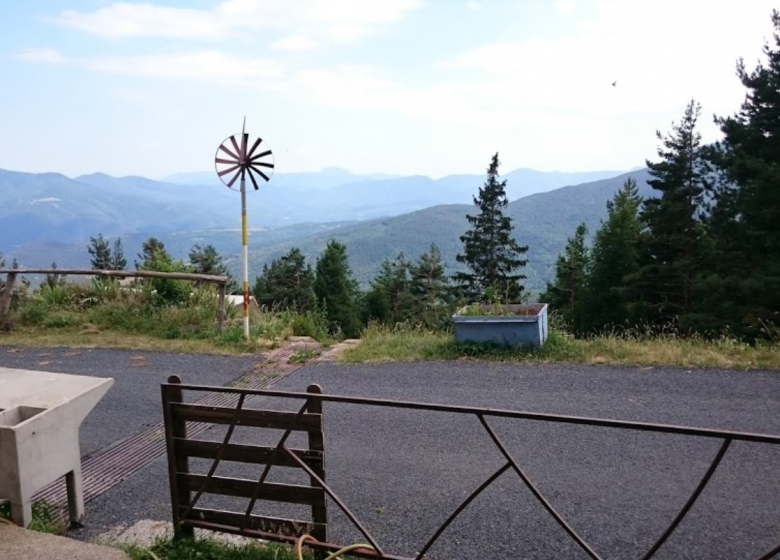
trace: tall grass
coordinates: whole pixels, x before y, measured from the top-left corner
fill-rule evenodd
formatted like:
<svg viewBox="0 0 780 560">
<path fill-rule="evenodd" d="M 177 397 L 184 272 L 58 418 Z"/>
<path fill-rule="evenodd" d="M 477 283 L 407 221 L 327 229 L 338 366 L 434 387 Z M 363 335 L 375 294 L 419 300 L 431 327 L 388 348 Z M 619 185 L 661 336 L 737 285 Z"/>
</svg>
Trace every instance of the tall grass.
<svg viewBox="0 0 780 560">
<path fill-rule="evenodd" d="M 326 344 L 330 337 L 324 316 L 313 312 L 302 315 L 291 311 L 268 309 L 253 312 L 250 322 L 250 342 L 244 341 L 242 320 L 239 309 L 231 305 L 227 305 L 224 329 L 220 334 L 218 327 L 218 295 L 211 286 L 193 286 L 183 295 L 177 291 L 174 304 L 159 295 L 152 283 L 142 282 L 130 288 L 121 288 L 115 279 L 94 279 L 89 284 L 67 284 L 63 286 L 44 286 L 20 300 L 11 313 L 11 323 L 16 334 L 25 333 L 33 337 L 54 335 L 64 343 L 82 338 L 88 341 L 98 335 L 108 333 L 120 333 L 166 341 L 208 342 L 210 347 L 223 347 L 238 351 L 252 351 L 262 347 L 273 346 L 291 335 L 309 336 Z M 15 340 L 13 332 L 5 338 Z"/>
<path fill-rule="evenodd" d="M 711 340 L 695 336 L 683 337 L 673 332 L 655 333 L 631 330 L 578 339 L 560 328 L 553 319 L 546 343 L 540 348 L 506 348 L 493 345 L 456 344 L 452 332 L 432 331 L 408 325 L 390 327 L 371 325 L 364 331 L 361 344 L 343 351 L 339 359 L 347 363 L 471 359 L 534 362 L 565 362 L 599 364 L 652 366 L 672 366 L 693 368 L 780 369 L 780 343 L 772 341 L 754 344 L 748 344 L 726 335 Z"/>
</svg>

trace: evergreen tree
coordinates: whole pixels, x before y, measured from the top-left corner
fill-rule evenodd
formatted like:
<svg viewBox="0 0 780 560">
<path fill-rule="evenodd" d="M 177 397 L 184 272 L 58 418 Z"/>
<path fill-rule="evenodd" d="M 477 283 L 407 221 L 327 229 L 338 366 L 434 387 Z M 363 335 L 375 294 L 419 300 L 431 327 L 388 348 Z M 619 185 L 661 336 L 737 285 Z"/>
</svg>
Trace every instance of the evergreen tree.
<svg viewBox="0 0 780 560">
<path fill-rule="evenodd" d="M 702 270 L 707 244 L 704 230 L 700 217 L 707 172 L 700 148 L 701 136 L 695 129 L 701 106 L 693 100 L 687 105 L 681 124 L 673 126 L 671 134 L 665 137 L 659 130 L 657 136 L 662 145 L 658 150 L 660 161 L 656 163 L 646 161 L 652 178 L 647 183 L 659 192 L 661 197 L 644 200 L 641 219 L 648 232 L 641 242 L 644 252 L 642 265 L 636 277 L 652 320 L 680 323 L 692 311 L 694 299 L 694 284 L 697 276 Z"/>
<path fill-rule="evenodd" d="M 420 322 L 430 327 L 441 327 L 445 321 L 449 321 L 449 313 L 452 309 L 452 300 L 450 287 L 438 246 L 432 243 L 428 252 L 424 253 L 413 263 L 409 264 L 409 271 L 411 278 L 410 290 L 416 306 L 416 316 Z"/>
<path fill-rule="evenodd" d="M 541 297 L 550 305 L 551 309 L 558 311 L 569 325 L 577 332 L 582 332 L 584 320 L 583 310 L 586 290 L 586 282 L 589 265 L 589 252 L 585 245 L 585 238 L 587 234 L 586 224 L 582 223 L 576 229 L 574 236 L 568 239 L 565 249 L 557 258 L 555 269 L 555 277 L 552 283 L 548 283 L 546 293 Z"/>
<path fill-rule="evenodd" d="M 325 312 L 332 332 L 340 331 L 348 338 L 358 336 L 360 325 L 358 311 L 358 286 L 351 273 L 348 263 L 345 245 L 340 243 L 335 240 L 331 240 L 317 261 L 315 271 L 314 291 L 318 302 L 322 305 L 321 309 Z"/>
<path fill-rule="evenodd" d="M 707 154 L 720 180 L 710 189 L 713 205 L 707 221 L 715 246 L 715 257 L 711 273 L 701 281 L 700 290 L 703 295 L 699 318 L 708 328 L 717 329 L 728 327 L 731 332 L 753 338 L 761 336 L 765 327 L 780 323 L 780 13 L 772 11 L 773 45 L 768 43 L 764 47 L 765 60 L 749 71 L 741 58 L 737 65 L 737 76 L 748 92 L 739 112 L 734 115 L 714 119 L 725 137 Z"/>
<path fill-rule="evenodd" d="M 162 262 L 166 261 L 170 262 L 172 260 L 165 248 L 163 243 L 154 237 L 151 237 L 142 243 L 142 252 L 137 255 L 140 261 L 136 260 L 135 263 L 136 270 L 155 270 L 155 262 Z"/>
<path fill-rule="evenodd" d="M 97 238 L 90 237 L 90 244 L 88 247 L 88 251 L 91 256 L 91 266 L 93 270 L 106 270 L 110 269 L 112 261 L 111 256 L 111 249 L 108 241 L 100 233 Z"/>
<path fill-rule="evenodd" d="M 314 294 L 314 275 L 310 265 L 305 262 L 305 257 L 298 248 L 292 248 L 287 254 L 273 261 L 270 266 L 264 265 L 262 273 L 256 280 L 253 290 L 254 295 L 259 305 L 279 309 L 293 309 L 302 314 L 316 308 L 316 300 Z"/>
<path fill-rule="evenodd" d="M 409 276 L 410 263 L 406 259 L 403 253 L 399 253 L 395 260 L 386 259 L 382 262 L 380 271 L 376 278 L 371 282 L 371 287 L 365 297 L 364 311 L 366 321 L 375 320 L 387 324 L 400 323 L 414 318 L 416 310 L 411 292 L 411 282 Z"/>
<path fill-rule="evenodd" d="M 124 256 L 123 247 L 122 248 L 121 238 L 117 237 L 113 244 L 113 248 L 111 252 L 110 261 L 109 265 L 111 270 L 123 270 L 127 267 L 127 262 Z"/>
<path fill-rule="evenodd" d="M 222 257 L 213 245 L 209 244 L 203 247 L 197 242 L 191 249 L 188 255 L 190 267 L 194 273 L 221 276 L 226 276 L 230 279 L 226 289 L 228 293 L 233 293 L 237 291 L 239 287 L 237 282 L 229 272 L 224 262 Z"/>
<path fill-rule="evenodd" d="M 51 289 L 64 286 L 66 284 L 66 280 L 64 276 L 60 274 L 54 273 L 50 273 L 45 275 L 43 285 Z M 52 270 L 56 270 L 57 268 L 56 262 L 52 262 L 51 267 Z"/>
<path fill-rule="evenodd" d="M 584 305 L 585 329 L 600 331 L 606 327 L 622 325 L 633 326 L 640 319 L 636 294 L 631 285 L 631 278 L 637 273 L 639 266 L 639 251 L 638 244 L 642 228 L 639 218 L 639 210 L 642 202 L 635 179 L 628 178 L 621 189 L 612 200 L 607 202 L 608 215 L 595 234 L 591 256 L 591 265 L 587 283 Z"/>
<path fill-rule="evenodd" d="M 467 219 L 472 228 L 459 238 L 463 244 L 463 253 L 457 255 L 456 260 L 467 265 L 469 272 L 460 272 L 455 275 L 455 279 L 467 297 L 481 300 L 492 299 L 491 294 L 507 303 L 516 302 L 524 289 L 520 282 L 525 276 L 516 271 L 528 263 L 522 257 L 528 250 L 528 246 L 520 246 L 512 236 L 511 218 L 502 214 L 508 203 L 505 190 L 506 180 L 499 182 L 499 160 L 496 152 L 487 171 L 487 178 L 484 186 L 480 187 L 478 196 L 473 197 L 473 202 L 479 209 L 478 215 L 467 215 Z"/>
</svg>

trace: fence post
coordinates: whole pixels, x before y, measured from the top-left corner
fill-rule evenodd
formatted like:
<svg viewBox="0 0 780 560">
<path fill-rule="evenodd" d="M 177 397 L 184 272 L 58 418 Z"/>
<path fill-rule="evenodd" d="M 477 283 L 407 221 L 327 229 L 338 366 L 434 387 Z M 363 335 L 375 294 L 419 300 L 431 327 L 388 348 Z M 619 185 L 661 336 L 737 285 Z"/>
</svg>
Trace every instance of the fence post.
<svg viewBox="0 0 780 560">
<path fill-rule="evenodd" d="M 322 418 L 320 422 L 321 429 L 318 431 L 310 431 L 308 434 L 308 446 L 310 450 L 320 452 L 322 456 L 321 466 L 312 468 L 313 471 L 325 482 L 325 460 L 324 437 L 324 423 Z M 327 512 L 325 506 L 313 506 L 312 510 L 313 522 L 324 524 L 324 529 L 320 530 L 316 529 L 312 532 L 312 536 L 321 542 L 327 542 Z M 307 412 L 309 413 L 322 415 L 323 410 L 322 401 L 316 398 L 308 398 Z M 312 384 L 307 387 L 307 393 L 316 394 L 322 394 L 322 389 L 320 385 L 316 384 Z M 319 483 L 312 476 L 309 483 L 313 486 L 319 486 Z"/>
<path fill-rule="evenodd" d="M 174 385 L 181 384 L 181 379 L 175 375 L 168 377 L 168 383 L 175 386 L 162 385 L 162 394 L 165 434 L 166 440 L 169 471 L 169 479 L 174 530 L 174 538 L 178 539 L 184 537 L 194 538 L 194 528 L 190 526 L 181 526 L 180 509 L 189 505 L 191 497 L 188 488 L 179 484 L 179 474 L 188 474 L 188 457 L 177 454 L 174 439 L 186 439 L 186 422 L 173 413 L 172 403 L 183 403 L 183 393 L 182 388 Z"/>
<path fill-rule="evenodd" d="M 3 294 L 0 300 L 0 329 L 5 328 L 7 324 L 14 287 L 17 274 L 16 272 L 8 272 L 7 279 Z"/>
</svg>

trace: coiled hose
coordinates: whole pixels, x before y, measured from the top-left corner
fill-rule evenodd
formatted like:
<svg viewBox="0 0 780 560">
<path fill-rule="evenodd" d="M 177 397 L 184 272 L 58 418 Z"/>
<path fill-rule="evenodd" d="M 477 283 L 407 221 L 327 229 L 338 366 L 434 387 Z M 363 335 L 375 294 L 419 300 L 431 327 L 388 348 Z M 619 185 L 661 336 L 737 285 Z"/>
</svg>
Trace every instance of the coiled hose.
<svg viewBox="0 0 780 560">
<path fill-rule="evenodd" d="M 375 548 L 367 544 L 359 543 L 347 546 L 333 553 L 324 559 L 327 560 L 334 560 L 346 553 L 360 548 L 374 550 L 375 552 Z M 302 546 L 304 541 L 308 539 L 317 542 L 315 538 L 307 533 L 297 539 L 295 550 L 296 550 L 297 560 L 303 560 Z"/>
</svg>

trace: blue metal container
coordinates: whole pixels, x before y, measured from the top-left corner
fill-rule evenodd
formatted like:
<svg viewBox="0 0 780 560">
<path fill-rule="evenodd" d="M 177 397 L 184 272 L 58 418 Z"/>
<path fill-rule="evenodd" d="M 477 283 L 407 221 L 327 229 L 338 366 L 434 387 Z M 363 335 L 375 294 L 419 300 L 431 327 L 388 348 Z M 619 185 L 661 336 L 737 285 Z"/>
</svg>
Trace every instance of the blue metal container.
<svg viewBox="0 0 780 560">
<path fill-rule="evenodd" d="M 468 343 L 485 343 L 489 342 L 506 346 L 531 346 L 540 347 L 548 337 L 547 312 L 547 304 L 536 303 L 527 305 L 517 304 L 494 306 L 486 304 L 478 306 L 482 311 L 492 313 L 495 306 L 501 314 L 464 315 L 471 306 L 463 307 L 453 317 L 455 338 L 457 344 Z"/>
</svg>

